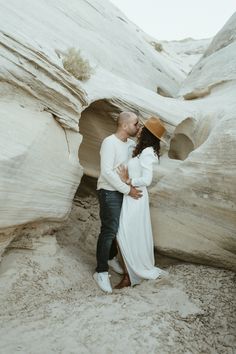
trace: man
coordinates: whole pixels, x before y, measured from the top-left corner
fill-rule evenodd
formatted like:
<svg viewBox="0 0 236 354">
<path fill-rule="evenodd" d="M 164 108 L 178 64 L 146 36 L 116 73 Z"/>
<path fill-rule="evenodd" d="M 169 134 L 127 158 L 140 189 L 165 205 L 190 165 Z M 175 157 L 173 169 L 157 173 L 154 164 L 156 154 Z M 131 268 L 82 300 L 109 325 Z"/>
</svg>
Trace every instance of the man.
<svg viewBox="0 0 236 354">
<path fill-rule="evenodd" d="M 99 236 L 97 246 L 97 266 L 96 271 L 93 276 L 99 287 L 105 292 L 112 293 L 112 288 L 110 283 L 108 271 L 109 265 L 118 273 L 122 274 L 123 271 L 116 257 L 117 253 L 116 236 L 119 225 L 119 221 L 123 198 L 124 193 L 129 195 L 136 200 L 142 196 L 141 192 L 134 187 L 126 184 L 122 182 L 116 170 L 119 165 L 127 163 L 128 159 L 132 156 L 132 152 L 134 147 L 134 141 L 128 138 L 137 136 L 139 128 L 139 121 L 137 115 L 131 112 L 121 112 L 118 117 L 116 133 L 105 138 L 102 144 L 100 152 L 101 163 L 100 165 L 101 169 L 97 187 L 98 191 L 98 196 L 100 207 L 101 230 Z"/>
</svg>

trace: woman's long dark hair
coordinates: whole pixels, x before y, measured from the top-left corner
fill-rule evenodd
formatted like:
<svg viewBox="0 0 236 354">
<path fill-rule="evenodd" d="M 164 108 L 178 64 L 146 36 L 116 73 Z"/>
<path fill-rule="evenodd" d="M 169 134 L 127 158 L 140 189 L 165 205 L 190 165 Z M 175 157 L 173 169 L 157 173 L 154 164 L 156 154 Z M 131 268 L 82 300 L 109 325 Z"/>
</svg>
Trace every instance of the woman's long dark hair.
<svg viewBox="0 0 236 354">
<path fill-rule="evenodd" d="M 159 160 L 160 156 L 160 139 L 155 136 L 144 126 L 142 129 L 140 136 L 138 139 L 138 142 L 133 152 L 133 157 L 140 155 L 143 150 L 148 147 L 153 147 L 155 153 L 158 157 Z"/>
</svg>

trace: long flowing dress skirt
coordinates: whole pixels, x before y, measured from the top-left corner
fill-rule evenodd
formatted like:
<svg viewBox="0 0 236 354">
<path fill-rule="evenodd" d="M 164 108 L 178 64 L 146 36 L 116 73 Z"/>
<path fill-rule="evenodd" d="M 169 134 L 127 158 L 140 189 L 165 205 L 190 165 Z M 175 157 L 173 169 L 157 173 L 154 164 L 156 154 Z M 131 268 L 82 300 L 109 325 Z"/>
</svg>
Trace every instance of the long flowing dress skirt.
<svg viewBox="0 0 236 354">
<path fill-rule="evenodd" d="M 159 277 L 162 271 L 160 268 L 154 266 L 154 248 L 150 214 L 148 193 L 146 187 L 137 187 L 143 191 L 143 196 L 137 200 L 127 195 L 124 196 L 120 218 L 119 231 L 118 229 L 117 239 L 121 252 L 131 280 L 131 285 L 139 284 L 144 279 L 155 279 Z"/>
</svg>

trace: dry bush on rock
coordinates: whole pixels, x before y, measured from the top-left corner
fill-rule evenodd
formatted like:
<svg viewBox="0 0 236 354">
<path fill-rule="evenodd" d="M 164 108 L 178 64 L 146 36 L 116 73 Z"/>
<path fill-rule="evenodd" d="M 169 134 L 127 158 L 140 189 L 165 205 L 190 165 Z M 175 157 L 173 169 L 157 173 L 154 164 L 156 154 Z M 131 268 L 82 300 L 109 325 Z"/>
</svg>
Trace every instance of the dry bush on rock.
<svg viewBox="0 0 236 354">
<path fill-rule="evenodd" d="M 150 44 L 154 47 L 155 50 L 159 52 L 163 51 L 163 47 L 162 44 L 154 41 L 153 40 Z"/>
<path fill-rule="evenodd" d="M 75 48 L 70 48 L 64 53 L 63 64 L 64 68 L 72 75 L 76 78 L 82 81 L 88 80 L 93 72 L 93 70 L 91 66 L 90 65 L 88 60 L 83 58 L 81 54 L 80 50 L 76 50 Z"/>
</svg>

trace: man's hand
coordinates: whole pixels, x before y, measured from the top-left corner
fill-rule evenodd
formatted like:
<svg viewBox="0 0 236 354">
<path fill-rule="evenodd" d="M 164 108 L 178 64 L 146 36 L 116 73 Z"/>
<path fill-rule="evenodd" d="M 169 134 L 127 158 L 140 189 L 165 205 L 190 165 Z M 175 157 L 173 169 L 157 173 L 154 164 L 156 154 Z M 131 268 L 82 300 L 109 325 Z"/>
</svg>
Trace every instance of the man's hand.
<svg viewBox="0 0 236 354">
<path fill-rule="evenodd" d="M 134 188 L 136 187 L 131 186 L 130 191 L 128 195 L 135 199 L 138 199 L 142 197 L 142 191 L 138 189 Z"/>
</svg>

